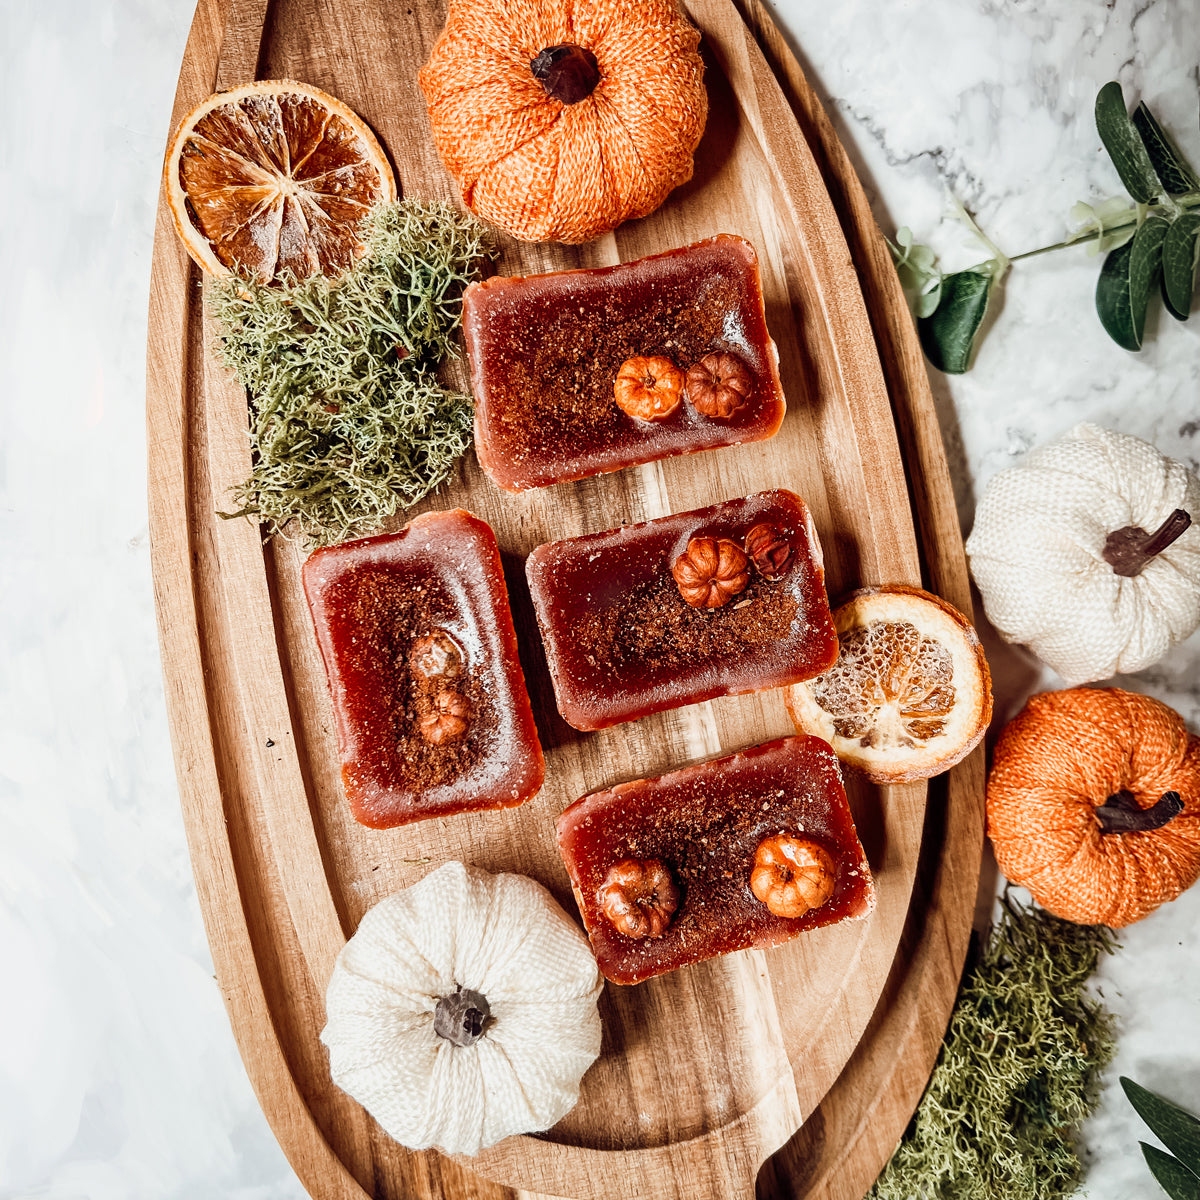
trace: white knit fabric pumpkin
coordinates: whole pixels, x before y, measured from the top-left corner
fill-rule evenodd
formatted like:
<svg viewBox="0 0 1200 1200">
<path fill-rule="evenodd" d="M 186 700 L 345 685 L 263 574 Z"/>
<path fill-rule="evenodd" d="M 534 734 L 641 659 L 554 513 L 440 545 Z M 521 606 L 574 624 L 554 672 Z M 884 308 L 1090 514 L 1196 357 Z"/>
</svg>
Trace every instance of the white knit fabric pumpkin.
<svg viewBox="0 0 1200 1200">
<path fill-rule="evenodd" d="M 326 997 L 328 1022 L 320 1037 L 329 1048 L 333 1080 L 363 1105 L 393 1138 L 412 1149 L 436 1147 L 447 1153 L 473 1154 L 511 1134 L 549 1129 L 576 1104 L 582 1075 L 599 1054 L 601 1038 L 597 1001 L 603 982 L 586 939 L 545 889 L 523 875 L 493 875 L 453 861 L 370 909 L 338 958 Z M 472 1045 L 457 1044 L 435 1031 L 435 1013 L 442 998 L 458 995 L 460 987 L 483 995 L 490 1012 Z"/>
<path fill-rule="evenodd" d="M 1072 685 L 1140 670 L 1160 660 L 1171 646 L 1200 627 L 1200 480 L 1185 467 L 1139 439 L 1082 423 L 1059 440 L 1033 451 L 1023 464 L 999 473 L 986 486 L 966 548 L 989 620 L 1006 640 L 1025 644 Z M 1154 533 L 1180 508 L 1192 517 L 1193 525 L 1134 576 L 1119 575 L 1103 556 L 1110 533 L 1133 526 Z"/>
</svg>

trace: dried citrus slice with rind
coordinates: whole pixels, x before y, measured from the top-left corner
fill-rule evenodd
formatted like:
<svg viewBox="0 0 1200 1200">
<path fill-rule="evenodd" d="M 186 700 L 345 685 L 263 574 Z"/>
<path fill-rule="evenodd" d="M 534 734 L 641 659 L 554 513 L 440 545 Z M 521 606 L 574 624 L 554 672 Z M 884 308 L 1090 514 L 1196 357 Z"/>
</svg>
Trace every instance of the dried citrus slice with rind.
<svg viewBox="0 0 1200 1200">
<path fill-rule="evenodd" d="M 177 230 L 193 260 L 213 275 L 244 274 L 268 283 L 288 273 L 298 279 L 320 272 L 334 277 L 364 253 L 359 226 L 374 203 L 396 199 L 396 182 L 384 152 L 366 124 L 341 101 L 310 85 L 289 80 L 257 81 L 211 95 L 184 118 L 168 149 L 165 168 L 166 193 Z"/>
<path fill-rule="evenodd" d="M 905 782 L 934 776 L 960 761 L 981 740 L 992 713 L 991 678 L 979 639 L 967 618 L 947 602 L 921 589 L 894 585 L 857 591 L 833 613 L 840 646 L 839 660 L 822 675 L 787 689 L 787 706 L 798 732 L 814 734 L 829 741 L 839 758 L 880 784 Z"/>
</svg>

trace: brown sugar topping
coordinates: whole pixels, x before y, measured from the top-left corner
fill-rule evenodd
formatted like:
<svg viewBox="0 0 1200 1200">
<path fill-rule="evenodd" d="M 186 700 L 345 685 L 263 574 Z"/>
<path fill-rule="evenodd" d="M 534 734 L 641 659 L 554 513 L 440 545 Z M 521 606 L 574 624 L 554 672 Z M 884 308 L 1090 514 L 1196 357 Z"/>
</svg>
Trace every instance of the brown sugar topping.
<svg viewBox="0 0 1200 1200">
<path fill-rule="evenodd" d="M 377 726 L 368 753 L 381 773 L 395 773 L 398 764 L 404 773 L 394 783 L 417 791 L 448 783 L 467 773 L 481 754 L 489 729 L 495 726 L 490 700 L 470 662 L 462 659 L 461 674 L 449 679 L 445 669 L 437 675 L 414 671 L 413 664 L 430 664 L 433 646 L 444 652 L 448 644 L 458 645 L 442 626 L 453 619 L 452 599 L 432 577 L 419 589 L 390 571 L 363 567 L 337 580 L 329 602 L 347 620 L 372 634 L 358 638 L 347 651 L 346 669 L 373 681 L 375 704 L 386 713 L 386 721 Z M 447 655 L 443 667 L 454 668 L 453 660 Z"/>
<path fill-rule="evenodd" d="M 787 636 L 800 606 L 793 594 L 767 581 L 754 581 L 730 604 L 718 609 L 697 608 L 684 601 L 672 576 L 664 570 L 662 577 L 640 586 L 607 609 L 584 616 L 575 627 L 575 635 L 590 662 L 641 663 L 658 668 L 688 665 L 700 658 L 725 655 L 769 644 Z"/>
</svg>

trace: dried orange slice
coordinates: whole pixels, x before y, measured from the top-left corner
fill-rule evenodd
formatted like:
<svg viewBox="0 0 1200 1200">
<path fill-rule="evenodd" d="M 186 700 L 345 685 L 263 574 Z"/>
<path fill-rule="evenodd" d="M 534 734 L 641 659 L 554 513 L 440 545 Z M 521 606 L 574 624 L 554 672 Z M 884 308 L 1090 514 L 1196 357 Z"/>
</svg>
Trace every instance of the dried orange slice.
<svg viewBox="0 0 1200 1200">
<path fill-rule="evenodd" d="M 905 782 L 937 775 L 962 759 L 981 740 L 992 713 L 990 672 L 975 630 L 965 616 L 942 599 L 916 588 L 895 585 L 858 591 L 833 614 L 841 650 L 837 662 L 825 674 L 787 689 L 787 706 L 798 732 L 814 734 L 830 742 L 839 758 L 880 783 Z"/>
<path fill-rule="evenodd" d="M 178 233 L 192 258 L 206 271 L 221 276 L 237 271 L 268 283 L 289 271 L 299 280 L 319 271 L 333 276 L 353 263 L 364 252 L 358 226 L 374 202 L 396 199 L 394 175 L 378 142 L 364 122 L 342 102 L 310 85 L 283 80 L 254 82 L 210 96 L 185 117 L 169 147 L 165 167 L 165 189 Z"/>
</svg>

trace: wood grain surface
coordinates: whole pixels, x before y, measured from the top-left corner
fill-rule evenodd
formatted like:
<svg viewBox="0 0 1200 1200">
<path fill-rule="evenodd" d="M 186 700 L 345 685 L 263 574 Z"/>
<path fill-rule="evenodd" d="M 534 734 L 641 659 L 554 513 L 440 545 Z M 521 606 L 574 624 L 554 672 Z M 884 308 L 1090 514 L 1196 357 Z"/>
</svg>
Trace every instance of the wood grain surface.
<svg viewBox="0 0 1200 1200">
<path fill-rule="evenodd" d="M 494 525 L 503 551 L 523 660 L 547 757 L 547 788 L 521 810 L 438 820 L 381 833 L 356 826 L 341 797 L 328 696 L 298 578 L 304 547 L 280 539 L 263 547 L 257 527 L 213 516 L 248 469 L 245 396 L 213 358 L 199 279 L 160 205 L 152 282 L 148 368 L 151 531 L 164 669 L 186 827 L 213 957 L 245 1064 L 281 1145 L 313 1195 L 358 1197 L 562 1195 L 726 1196 L 760 1194 L 860 1196 L 894 1145 L 927 1076 L 957 983 L 972 909 L 982 831 L 982 767 L 978 755 L 936 783 L 928 810 L 923 785 L 884 791 L 853 784 L 852 801 L 880 894 L 872 919 L 811 934 L 780 950 L 734 955 L 628 989 L 605 989 L 603 1056 L 585 1079 L 581 1104 L 546 1136 L 510 1139 L 468 1163 L 398 1148 L 331 1081 L 318 1035 L 332 960 L 369 905 L 450 857 L 540 878 L 571 911 L 570 891 L 552 840 L 555 816 L 580 793 L 789 732 L 778 695 L 725 698 L 589 736 L 575 733 L 557 715 L 523 577 L 522 559 L 535 544 L 782 485 L 806 496 L 824 543 L 831 594 L 868 582 L 921 582 L 969 610 L 966 572 L 936 420 L 907 311 L 856 178 L 795 63 L 757 7 L 739 11 L 727 0 L 696 0 L 687 11 L 703 32 L 711 113 L 693 179 L 652 216 L 578 249 L 503 242 L 502 273 L 609 264 L 730 230 L 756 243 L 790 413 L 774 441 L 681 459 L 515 497 L 498 493 L 468 455 L 450 486 L 418 508 L 469 507 Z M 180 75 L 175 121 L 216 87 L 252 78 L 296 77 L 335 93 L 371 123 L 390 153 L 405 194 L 453 197 L 433 150 L 415 75 L 444 19 L 443 5 L 372 0 L 200 0 Z"/>
</svg>

